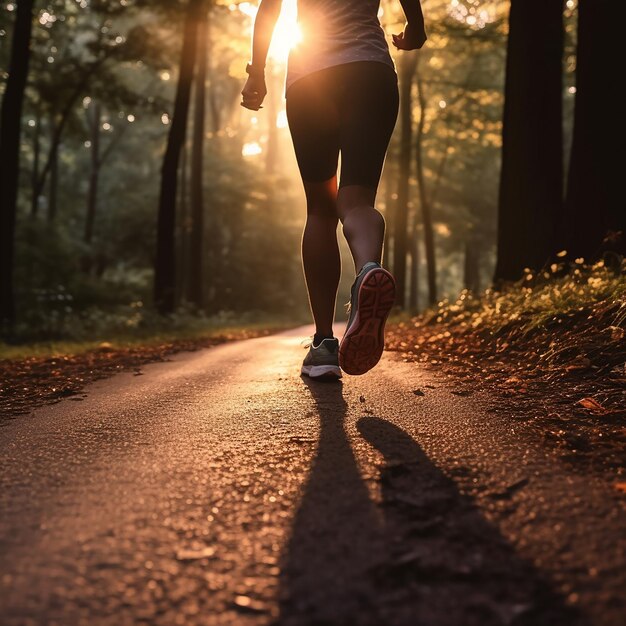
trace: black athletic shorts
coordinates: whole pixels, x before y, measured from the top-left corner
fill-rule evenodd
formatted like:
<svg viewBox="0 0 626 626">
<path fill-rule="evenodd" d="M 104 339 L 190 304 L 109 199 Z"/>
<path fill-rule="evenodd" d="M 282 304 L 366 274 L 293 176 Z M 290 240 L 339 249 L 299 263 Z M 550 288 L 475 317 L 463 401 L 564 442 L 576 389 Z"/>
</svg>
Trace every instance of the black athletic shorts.
<svg viewBox="0 0 626 626">
<path fill-rule="evenodd" d="M 313 73 L 298 80 L 289 87 L 286 94 L 286 106 L 289 126 L 301 175 L 305 182 L 324 182 L 337 174 L 339 152 L 341 156 L 340 186 L 359 185 L 377 189 L 389 141 L 395 125 L 398 111 L 398 97 L 397 76 L 392 67 L 380 62 L 362 61 L 333 66 Z"/>
</svg>

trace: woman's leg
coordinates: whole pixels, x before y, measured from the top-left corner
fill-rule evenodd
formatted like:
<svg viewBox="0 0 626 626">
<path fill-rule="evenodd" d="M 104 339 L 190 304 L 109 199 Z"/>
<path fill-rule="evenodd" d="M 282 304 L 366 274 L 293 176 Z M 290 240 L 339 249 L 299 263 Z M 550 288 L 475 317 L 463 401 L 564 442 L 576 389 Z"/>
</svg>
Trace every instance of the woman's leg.
<svg viewBox="0 0 626 626">
<path fill-rule="evenodd" d="M 351 251 L 354 261 L 356 274 L 369 261 L 381 262 L 385 228 L 385 221 L 380 212 L 374 208 L 376 190 L 358 185 L 343 186 L 339 191 L 337 204 L 338 210 L 343 226 L 343 231 Z"/>
<path fill-rule="evenodd" d="M 287 114 L 295 151 L 307 198 L 307 219 L 302 242 L 303 263 L 310 304 L 316 327 L 316 339 L 333 336 L 332 326 L 334 317 L 337 290 L 340 276 L 340 257 L 337 239 L 338 214 L 337 209 L 337 170 L 339 151 L 339 119 L 332 83 L 328 83 L 329 72 L 322 70 L 299 80 L 287 90 Z"/>
<path fill-rule="evenodd" d="M 380 266 L 385 226 L 383 217 L 374 207 L 376 193 L 388 145 L 395 123 L 398 110 L 397 78 L 392 68 L 380 63 L 370 62 L 359 62 L 341 66 L 341 84 L 345 85 L 339 102 L 341 167 L 341 178 L 338 196 L 338 211 L 354 260 L 357 276 L 351 290 L 350 311 L 347 327 L 339 347 L 339 364 L 346 373 L 355 375 L 364 374 L 377 364 L 384 350 L 384 328 L 395 299 L 395 282 L 392 275 Z"/>
<path fill-rule="evenodd" d="M 337 236 L 338 217 L 336 204 L 337 194 L 337 181 L 334 177 L 327 181 L 319 183 L 304 183 L 307 201 L 307 219 L 302 241 L 302 258 L 310 304 L 318 338 L 333 336 L 333 324 L 337 291 L 340 277 L 341 265 Z"/>
<path fill-rule="evenodd" d="M 357 274 L 367 261 L 381 262 L 385 225 L 384 218 L 374 207 L 377 189 L 388 145 L 395 125 L 398 109 L 398 99 L 397 78 L 393 69 L 383 64 L 374 62 L 358 62 L 341 66 L 341 83 L 350 87 L 342 91 L 340 102 L 340 145 L 342 160 L 341 182 L 338 197 L 338 209 L 344 232 L 352 253 Z"/>
</svg>

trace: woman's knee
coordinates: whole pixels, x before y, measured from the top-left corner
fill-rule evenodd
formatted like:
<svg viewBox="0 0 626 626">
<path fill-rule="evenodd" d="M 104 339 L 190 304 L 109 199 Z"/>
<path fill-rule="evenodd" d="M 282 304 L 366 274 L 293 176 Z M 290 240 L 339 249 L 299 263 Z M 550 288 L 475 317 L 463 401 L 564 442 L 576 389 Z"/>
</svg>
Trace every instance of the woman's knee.
<svg viewBox="0 0 626 626">
<path fill-rule="evenodd" d="M 311 183 L 305 182 L 304 184 L 307 202 L 307 214 L 338 220 L 337 203 L 337 188 L 336 177 L 323 182 L 317 183 Z"/>
</svg>

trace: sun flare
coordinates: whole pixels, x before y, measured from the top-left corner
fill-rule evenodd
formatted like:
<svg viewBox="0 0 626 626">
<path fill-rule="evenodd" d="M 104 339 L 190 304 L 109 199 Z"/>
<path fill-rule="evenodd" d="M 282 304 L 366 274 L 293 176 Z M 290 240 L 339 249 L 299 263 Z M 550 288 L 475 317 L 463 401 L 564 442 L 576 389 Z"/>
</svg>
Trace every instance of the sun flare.
<svg viewBox="0 0 626 626">
<path fill-rule="evenodd" d="M 279 18 L 277 22 L 268 56 L 277 62 L 286 63 L 289 51 L 299 43 L 302 39 L 302 34 L 297 23 L 297 7 L 296 0 L 284 0 Z M 244 2 L 237 5 L 238 10 L 250 17 L 253 23 L 259 6 L 250 2 Z"/>
</svg>

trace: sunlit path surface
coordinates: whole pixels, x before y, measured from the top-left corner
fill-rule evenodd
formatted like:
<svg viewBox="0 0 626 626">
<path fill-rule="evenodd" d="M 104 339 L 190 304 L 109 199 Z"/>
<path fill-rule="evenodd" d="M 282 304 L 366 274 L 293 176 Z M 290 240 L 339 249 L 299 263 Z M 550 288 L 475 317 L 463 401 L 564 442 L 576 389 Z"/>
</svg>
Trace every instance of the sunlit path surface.
<svg viewBox="0 0 626 626">
<path fill-rule="evenodd" d="M 65 401 L 7 423 L 0 430 L 0 622 L 4 624 L 366 624 L 370 625 L 620 624 L 623 614 L 624 510 L 605 484 L 575 473 L 516 425 L 483 409 L 489 398 L 456 396 L 446 382 L 388 355 L 374 372 L 360 378 L 345 377 L 343 385 L 307 382 L 297 376 L 308 328 L 177 356 L 170 363 L 145 366 L 142 376 L 120 375 L 88 387 L 83 402 Z"/>
</svg>

